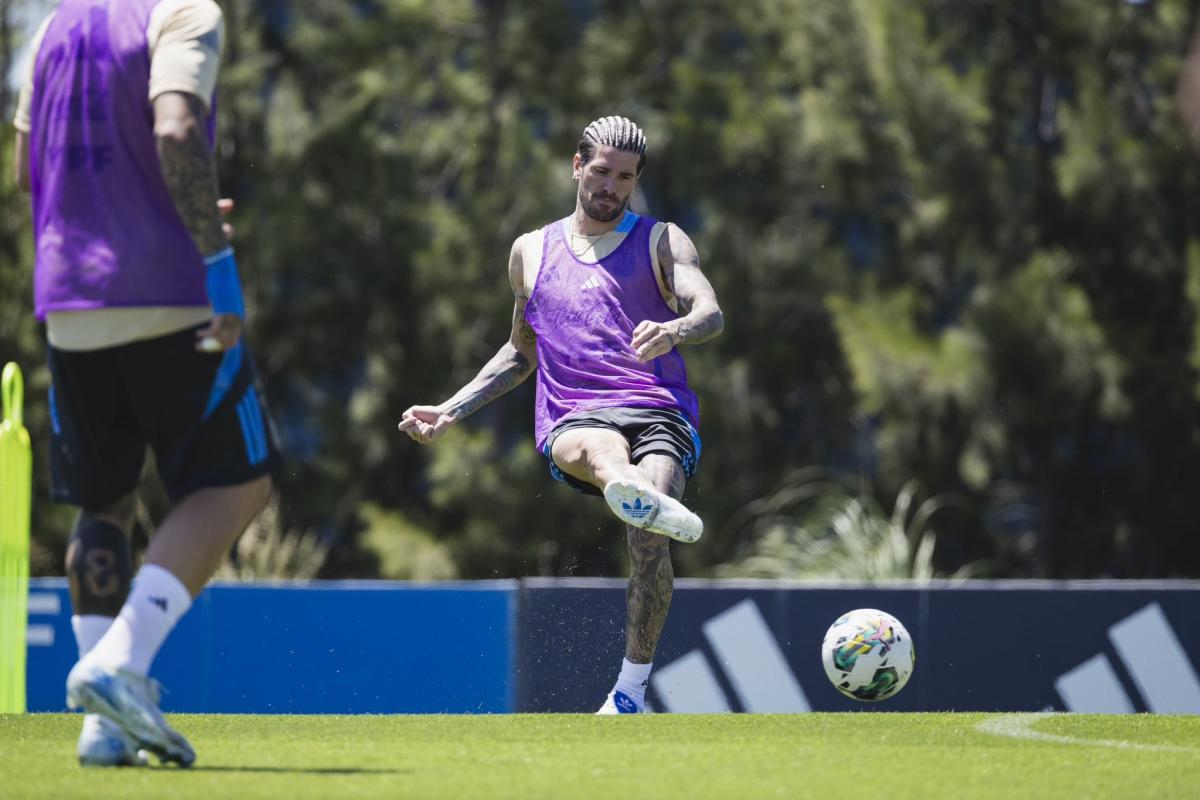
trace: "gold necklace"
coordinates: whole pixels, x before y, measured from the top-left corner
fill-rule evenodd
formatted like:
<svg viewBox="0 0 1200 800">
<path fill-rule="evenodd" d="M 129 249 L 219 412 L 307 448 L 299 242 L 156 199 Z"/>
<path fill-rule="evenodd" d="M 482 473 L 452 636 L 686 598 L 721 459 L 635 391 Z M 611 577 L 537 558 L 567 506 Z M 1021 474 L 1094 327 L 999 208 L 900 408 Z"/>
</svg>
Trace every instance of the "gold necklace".
<svg viewBox="0 0 1200 800">
<path fill-rule="evenodd" d="M 571 240 L 572 249 L 578 257 L 582 257 L 590 252 L 594 254 L 598 245 L 608 237 L 614 231 L 607 231 L 597 235 L 591 236 L 577 232 L 572 226 L 571 235 Z M 582 240 L 585 245 L 581 247 L 578 247 L 577 240 Z"/>
</svg>

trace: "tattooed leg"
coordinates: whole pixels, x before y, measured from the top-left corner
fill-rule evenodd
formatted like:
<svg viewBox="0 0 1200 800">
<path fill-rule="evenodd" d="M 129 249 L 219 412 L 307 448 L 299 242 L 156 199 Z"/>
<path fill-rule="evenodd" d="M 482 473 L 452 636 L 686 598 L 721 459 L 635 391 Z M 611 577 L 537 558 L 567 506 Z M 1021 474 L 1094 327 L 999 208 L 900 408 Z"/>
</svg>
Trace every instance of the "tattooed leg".
<svg viewBox="0 0 1200 800">
<path fill-rule="evenodd" d="M 117 615 L 129 592 L 132 576 L 132 563 L 129 536 L 134 498 L 129 495 L 103 508 L 82 510 L 69 541 L 66 557 L 66 569 L 74 613 L 78 615 L 113 617 Z"/>
<path fill-rule="evenodd" d="M 670 539 L 631 526 L 627 526 L 627 538 L 631 561 L 631 575 L 627 590 L 627 627 L 625 656 L 631 663 L 646 664 L 652 662 L 659 638 L 668 613 L 673 590 L 673 569 L 670 556 Z"/>
<path fill-rule="evenodd" d="M 626 658 L 633 663 L 644 664 L 652 662 L 659 638 L 667 617 L 673 591 L 673 567 L 670 554 L 670 539 L 627 525 L 627 540 L 631 562 L 631 574 L 627 592 L 627 629 Z M 682 466 L 672 458 L 662 455 L 649 455 L 637 467 L 661 491 L 677 499 L 682 496 L 685 480 Z"/>
</svg>

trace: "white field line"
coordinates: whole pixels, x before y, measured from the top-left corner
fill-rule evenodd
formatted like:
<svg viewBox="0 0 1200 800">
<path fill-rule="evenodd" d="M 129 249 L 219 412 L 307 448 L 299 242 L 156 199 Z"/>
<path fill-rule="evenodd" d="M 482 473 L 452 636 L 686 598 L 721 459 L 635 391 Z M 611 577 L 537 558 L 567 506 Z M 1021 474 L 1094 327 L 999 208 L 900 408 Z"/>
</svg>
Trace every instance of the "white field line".
<svg viewBox="0 0 1200 800">
<path fill-rule="evenodd" d="M 1050 713 L 1029 713 L 1025 714 L 1007 714 L 986 719 L 977 726 L 977 730 L 985 733 L 1012 738 L 1129 750 L 1171 752 L 1197 752 L 1196 748 L 1174 745 L 1145 744 L 1120 740 L 1083 738 L 1046 733 L 1032 729 L 1035 722 L 1058 715 Z"/>
</svg>

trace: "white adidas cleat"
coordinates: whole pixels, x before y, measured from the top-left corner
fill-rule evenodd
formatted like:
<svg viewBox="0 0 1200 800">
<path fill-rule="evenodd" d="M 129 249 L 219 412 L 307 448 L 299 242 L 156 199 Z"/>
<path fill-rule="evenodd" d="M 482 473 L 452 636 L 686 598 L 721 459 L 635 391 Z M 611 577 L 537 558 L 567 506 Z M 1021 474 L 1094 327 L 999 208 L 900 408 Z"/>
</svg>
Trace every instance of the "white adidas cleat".
<svg viewBox="0 0 1200 800">
<path fill-rule="evenodd" d="M 67 705 L 71 708 L 83 707 L 87 712 L 103 715 L 132 739 L 137 747 L 155 754 L 162 762 L 174 762 L 186 768 L 195 761 L 195 753 L 189 743 L 167 723 L 159 708 L 159 685 L 152 679 L 122 671 L 111 670 L 86 657 L 71 670 L 67 680 Z"/>
<path fill-rule="evenodd" d="M 703 532 L 703 524 L 699 517 L 677 500 L 657 490 L 647 482 L 625 479 L 617 479 L 608 483 L 603 490 L 604 497 L 613 513 L 628 524 L 685 543 L 693 543 L 699 540 Z"/>
<path fill-rule="evenodd" d="M 77 753 L 79 762 L 82 766 L 101 767 L 146 766 L 148 761 L 145 753 L 139 750 L 135 742 L 113 722 L 98 714 L 89 713 L 84 716 L 82 731 L 78 742 Z"/>
<path fill-rule="evenodd" d="M 645 713 L 644 707 L 636 702 L 632 697 L 621 691 L 614 689 L 607 697 L 604 703 L 595 715 L 609 715 L 626 714 Z"/>
</svg>

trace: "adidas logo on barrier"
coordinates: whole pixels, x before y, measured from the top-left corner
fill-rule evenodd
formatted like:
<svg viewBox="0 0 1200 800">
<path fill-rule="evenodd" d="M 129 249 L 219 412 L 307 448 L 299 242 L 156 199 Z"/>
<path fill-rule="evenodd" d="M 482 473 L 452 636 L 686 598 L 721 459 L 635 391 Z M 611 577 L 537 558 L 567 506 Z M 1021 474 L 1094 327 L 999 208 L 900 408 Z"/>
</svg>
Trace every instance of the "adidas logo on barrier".
<svg viewBox="0 0 1200 800">
<path fill-rule="evenodd" d="M 622 509 L 628 516 L 639 520 L 644 518 L 652 512 L 655 506 L 651 503 L 643 504 L 641 498 L 636 498 L 633 504 L 622 502 Z"/>
<path fill-rule="evenodd" d="M 58 594 L 50 592 L 30 592 L 27 601 L 27 610 L 29 617 L 58 617 L 62 611 L 62 604 Z M 27 625 L 26 634 L 26 642 L 29 647 L 53 647 L 55 643 L 55 626 L 51 623 L 30 621 Z"/>
<path fill-rule="evenodd" d="M 741 706 L 746 712 L 767 713 L 788 713 L 809 712 L 811 708 L 782 651 L 754 601 L 748 598 L 703 624 L 703 632 L 736 695 Z M 651 683 L 666 710 L 673 713 L 717 713 L 731 711 L 731 706 L 706 657 L 700 650 L 694 650 L 654 672 Z"/>
<path fill-rule="evenodd" d="M 1155 602 L 1108 628 L 1108 637 L 1147 710 L 1155 713 L 1200 714 L 1200 679 L 1158 602 Z M 1133 713 L 1139 710 L 1125 689 L 1109 658 L 1104 653 L 1099 653 L 1055 680 L 1055 688 L 1067 711 L 1086 713 Z"/>
<path fill-rule="evenodd" d="M 1099 653 L 1058 678 L 1053 684 L 1067 711 L 1086 713 L 1133 713 L 1141 709 L 1155 713 L 1200 714 L 1200 679 L 1158 602 L 1152 604 L 1108 627 L 1108 638 L 1142 702 L 1141 708 L 1125 689 L 1114 665 L 1104 653 Z M 703 624 L 703 632 L 743 709 L 749 712 L 795 713 L 812 710 L 784 655 L 754 601 L 747 599 Z M 718 713 L 731 711 L 731 704 L 708 658 L 698 648 L 659 669 L 650 680 L 665 710 L 675 713 Z"/>
</svg>

